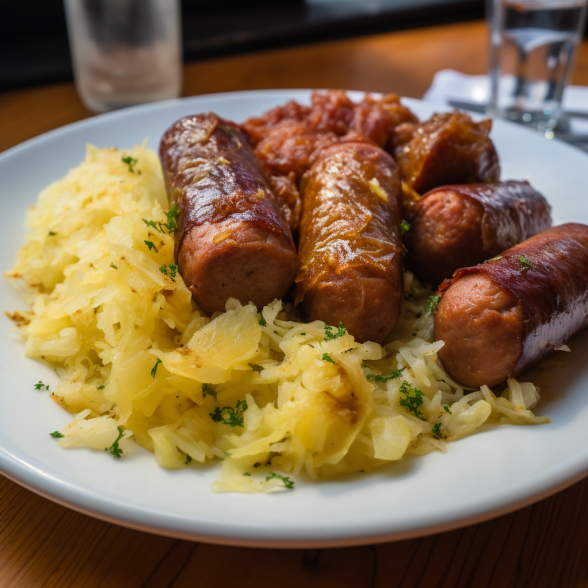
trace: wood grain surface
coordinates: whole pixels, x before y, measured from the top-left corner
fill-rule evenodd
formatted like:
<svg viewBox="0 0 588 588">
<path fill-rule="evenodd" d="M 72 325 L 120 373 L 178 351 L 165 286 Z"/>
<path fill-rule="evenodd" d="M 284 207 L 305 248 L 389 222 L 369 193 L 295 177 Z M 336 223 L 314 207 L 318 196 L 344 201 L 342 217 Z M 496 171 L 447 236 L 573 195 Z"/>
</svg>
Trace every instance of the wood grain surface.
<svg viewBox="0 0 588 588">
<path fill-rule="evenodd" d="M 170 539 L 128 529 L 91 518 L 51 502 L 0 476 L 0 588 L 63 587 L 223 588 L 230 586 L 245 588 L 274 584 L 282 588 L 343 588 L 540 587 L 567 588 L 588 587 L 588 479 L 534 505 L 481 524 L 418 539 L 355 548 L 308 550 L 273 550 L 226 547 Z M 185 64 L 184 95 L 249 89 L 327 87 L 392 92 L 420 98 L 438 69 L 452 68 L 469 74 L 485 73 L 486 30 L 483 22 L 472 22 L 250 54 Z M 71 83 L 0 93 L 0 152 L 43 132 L 92 116 L 81 103 Z M 588 85 L 588 41 L 582 42 L 572 83 Z"/>
</svg>

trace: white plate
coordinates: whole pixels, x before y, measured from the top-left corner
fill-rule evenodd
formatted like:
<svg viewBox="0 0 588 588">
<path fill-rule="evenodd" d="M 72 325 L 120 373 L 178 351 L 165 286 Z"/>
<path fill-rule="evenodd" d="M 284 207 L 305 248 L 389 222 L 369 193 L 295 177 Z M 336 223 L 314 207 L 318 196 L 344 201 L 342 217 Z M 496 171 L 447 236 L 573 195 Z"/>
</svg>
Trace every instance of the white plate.
<svg viewBox="0 0 588 588">
<path fill-rule="evenodd" d="M 152 455 L 140 448 L 126 459 L 115 460 L 108 454 L 86 450 L 62 450 L 48 434 L 70 422 L 71 416 L 32 386 L 40 379 L 54 385 L 58 378 L 48 367 L 23 357 L 21 342 L 11 333 L 11 322 L 5 317 L 0 345 L 0 468 L 9 478 L 50 499 L 93 516 L 130 527 L 181 538 L 236 545 L 276 547 L 342 546 L 399 539 L 452 529 L 508 512 L 562 489 L 588 474 L 588 448 L 585 424 L 588 420 L 588 332 L 571 342 L 573 353 L 564 357 L 564 367 L 540 374 L 540 386 L 565 391 L 562 399 L 541 405 L 539 412 L 551 418 L 552 424 L 534 427 L 505 426 L 489 429 L 450 445 L 447 454 L 435 453 L 405 460 L 372 473 L 316 483 L 297 481 L 295 490 L 267 495 L 215 494 L 209 489 L 218 472 L 218 464 L 198 470 L 167 471 L 158 467 Z M 83 160 L 85 145 L 129 147 L 147 138 L 155 149 L 164 130 L 182 115 L 211 110 L 237 122 L 291 99 L 309 101 L 308 91 L 260 91 L 205 96 L 139 107 L 95 117 L 33 139 L 0 155 L 0 197 L 4 211 L 0 240 L 4 269 L 10 269 L 23 238 L 25 208 L 36 201 L 39 190 Z M 576 221 L 588 223 L 588 200 L 585 193 L 588 156 L 566 145 L 548 141 L 530 131 L 498 121 L 492 133 L 501 158 L 503 178 L 529 179 L 553 203 L 555 222 Z M 23 309 L 25 305 L 4 280 L 0 289 L 0 309 Z M 414 100 L 405 101 L 422 119 L 438 108 Z"/>
</svg>

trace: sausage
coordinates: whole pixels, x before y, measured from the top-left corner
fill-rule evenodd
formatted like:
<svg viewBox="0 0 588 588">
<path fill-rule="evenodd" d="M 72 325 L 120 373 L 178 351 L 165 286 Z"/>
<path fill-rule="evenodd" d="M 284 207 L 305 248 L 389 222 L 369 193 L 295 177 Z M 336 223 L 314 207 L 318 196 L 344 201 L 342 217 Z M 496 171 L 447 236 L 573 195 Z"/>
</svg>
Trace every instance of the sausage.
<svg viewBox="0 0 588 588">
<path fill-rule="evenodd" d="M 182 118 L 170 127 L 161 138 L 160 155 L 170 204 L 178 203 L 180 214 L 175 240 L 175 254 L 180 273 L 198 305 L 207 313 L 224 310 L 227 299 L 232 296 L 245 304 L 251 301 L 259 308 L 277 298 L 282 298 L 290 287 L 296 274 L 297 258 L 291 232 L 280 212 L 279 205 L 244 133 L 237 125 L 210 113 Z"/>
<path fill-rule="evenodd" d="M 548 229 L 513 247 L 486 263 L 458 270 L 452 280 L 445 281 L 440 287 L 441 299 L 435 317 L 435 339 L 446 343 L 439 353 L 439 357 L 447 373 L 462 384 L 476 388 L 483 384 L 490 386 L 498 384 L 510 377 L 516 377 L 540 362 L 588 326 L 588 226 L 574 223 L 570 223 Z"/>
<path fill-rule="evenodd" d="M 430 191 L 407 211 L 407 218 L 412 227 L 405 237 L 408 254 L 407 264 L 417 276 L 436 285 L 460 268 L 475 265 L 495 256 L 518 243 L 551 226 L 551 208 L 546 199 L 526 182 L 508 181 L 503 183 L 456 185 L 443 186 Z"/>
<path fill-rule="evenodd" d="M 302 209 L 299 230 L 299 256 L 300 266 L 295 282 L 295 304 L 301 303 L 308 320 L 321 320 L 330 325 L 338 325 L 340 321 L 357 340 L 382 342 L 394 327 L 398 319 L 403 298 L 403 248 L 399 234 L 401 189 L 398 168 L 391 157 L 377 145 L 351 141 L 329 147 L 304 177 L 302 183 Z"/>
<path fill-rule="evenodd" d="M 397 127 L 393 138 L 395 147 L 393 154 L 400 167 L 401 176 L 410 191 L 422 194 L 436 187 L 448 184 L 499 181 L 500 167 L 497 152 L 489 136 L 492 124 L 491 119 L 476 123 L 465 113 L 455 111 L 451 113 L 436 113 L 427 121 L 418 124 L 407 122 Z"/>
</svg>

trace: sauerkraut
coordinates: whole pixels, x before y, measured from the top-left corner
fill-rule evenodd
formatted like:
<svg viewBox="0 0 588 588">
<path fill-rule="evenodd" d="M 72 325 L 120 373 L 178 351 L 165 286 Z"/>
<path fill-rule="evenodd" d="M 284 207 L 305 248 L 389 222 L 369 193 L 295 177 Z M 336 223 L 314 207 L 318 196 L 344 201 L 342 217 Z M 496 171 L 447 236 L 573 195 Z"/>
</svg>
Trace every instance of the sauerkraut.
<svg viewBox="0 0 588 588">
<path fill-rule="evenodd" d="M 62 430 L 61 447 L 84 446 L 132 459 L 133 440 L 153 452 L 158 463 L 165 468 L 195 468 L 209 459 L 223 461 L 213 490 L 252 492 L 291 488 L 295 479 L 367 471 L 410 454 L 446 449 L 447 443 L 471 433 L 489 420 L 522 424 L 548 422 L 530 412 L 540 397 L 534 384 L 509 380 L 507 389 L 498 397 L 487 386 L 468 394 L 444 372 L 436 357 L 443 342 L 432 343 L 433 320 L 427 309 L 431 291 L 405 272 L 405 305 L 399 323 L 386 344 L 356 343 L 343 327 L 301 321 L 292 305 L 276 300 L 261 310 L 230 298 L 225 311 L 209 317 L 195 305 L 173 261 L 175 210 L 168 210 L 161 169 L 155 152 L 138 146 L 129 151 L 89 147 L 84 161 L 60 180 L 47 187 L 27 213 L 28 241 L 20 250 L 14 269 L 5 276 L 20 284 L 32 310 L 11 313 L 23 338 L 25 356 L 54 365 L 61 380 L 51 388 L 51 399 L 77 416 Z"/>
</svg>

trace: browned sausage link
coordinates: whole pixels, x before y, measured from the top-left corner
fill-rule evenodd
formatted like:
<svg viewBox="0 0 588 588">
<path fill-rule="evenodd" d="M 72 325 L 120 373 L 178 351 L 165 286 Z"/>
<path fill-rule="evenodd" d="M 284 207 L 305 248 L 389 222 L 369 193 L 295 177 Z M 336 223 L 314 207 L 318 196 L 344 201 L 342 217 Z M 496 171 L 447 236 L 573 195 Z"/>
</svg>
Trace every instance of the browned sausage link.
<svg viewBox="0 0 588 588">
<path fill-rule="evenodd" d="M 439 186 L 452 183 L 465 183 L 495 181 L 499 180 L 500 168 L 497 153 L 489 136 L 492 124 L 491 119 L 475 123 L 468 114 L 457 111 L 451 113 L 436 113 L 429 120 L 422 123 L 405 123 L 397 127 L 393 138 L 395 146 L 394 156 L 399 165 L 402 179 L 410 188 L 420 194 Z"/>
<path fill-rule="evenodd" d="M 340 321 L 357 340 L 382 342 L 397 323 L 403 297 L 402 246 L 399 234 L 400 212 L 400 183 L 398 169 L 391 157 L 379 147 L 365 143 L 343 143 L 326 149 L 304 178 L 302 185 L 303 202 L 299 232 L 299 249 L 300 269 L 296 278 L 295 303 L 302 302 L 305 313 L 310 320 L 321 320 L 330 325 L 338 325 Z"/>
<path fill-rule="evenodd" d="M 546 230 L 504 252 L 486 263 L 459 270 L 451 281 L 444 282 L 440 288 L 442 296 L 435 318 L 435 340 L 444 340 L 445 346 L 439 351 L 439 357 L 450 376 L 468 386 L 495 385 L 510 377 L 515 377 L 537 364 L 588 325 L 588 226 L 571 223 Z"/>
<path fill-rule="evenodd" d="M 207 312 L 222 311 L 228 298 L 233 297 L 244 303 L 251 301 L 259 308 L 277 298 L 282 298 L 292 284 L 297 264 L 296 252 L 290 231 L 280 213 L 275 197 L 244 133 L 237 126 L 210 113 L 183 118 L 169 128 L 161 139 L 160 152 L 170 204 L 176 202 L 180 209 L 179 227 L 176 235 L 175 252 L 180 272 L 197 303 Z"/>
<path fill-rule="evenodd" d="M 438 285 L 443 279 L 451 277 L 457 269 L 480 263 L 551 226 L 551 208 L 543 196 L 526 182 L 509 181 L 500 183 L 484 184 L 451 185 L 437 188 L 429 192 L 408 211 L 407 217 L 413 228 L 406 235 L 405 241 L 408 251 L 408 265 L 419 277 Z"/>
</svg>

